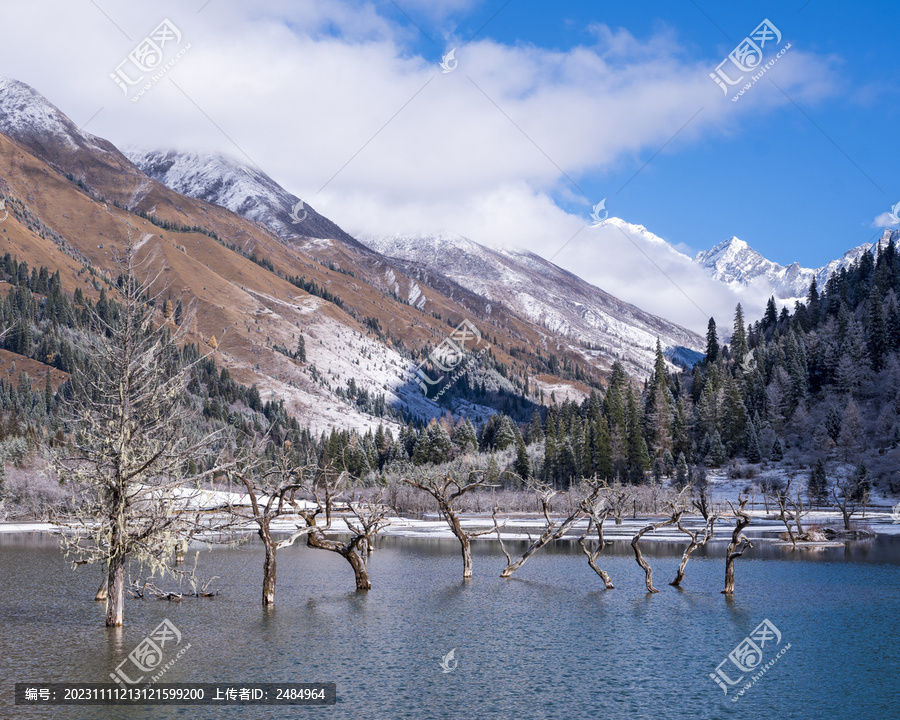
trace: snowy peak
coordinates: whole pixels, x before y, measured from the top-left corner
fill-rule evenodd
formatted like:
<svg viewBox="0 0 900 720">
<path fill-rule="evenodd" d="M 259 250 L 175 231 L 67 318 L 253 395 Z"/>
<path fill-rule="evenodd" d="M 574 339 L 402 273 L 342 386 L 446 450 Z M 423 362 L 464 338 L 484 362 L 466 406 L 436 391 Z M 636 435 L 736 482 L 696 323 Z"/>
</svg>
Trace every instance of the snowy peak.
<svg viewBox="0 0 900 720">
<path fill-rule="evenodd" d="M 106 141 L 82 131 L 63 113 L 29 85 L 10 78 L 0 77 L 0 132 L 33 149 L 35 143 L 40 142 L 46 147 L 47 142 L 65 145 L 70 150 L 84 149 L 99 150 L 106 152 L 116 151 L 114 147 Z"/>
<path fill-rule="evenodd" d="M 698 253 L 694 260 L 709 276 L 737 290 L 753 285 L 764 286 L 769 293 L 782 300 L 788 301 L 805 298 L 811 283 L 815 277 L 818 287 L 823 287 L 833 273 L 849 267 L 868 250 L 876 251 L 877 247 L 885 245 L 893 238 L 896 243 L 900 237 L 900 230 L 885 230 L 881 238 L 874 244 L 866 243 L 849 250 L 841 257 L 817 269 L 806 268 L 795 262 L 787 266 L 783 266 L 767 259 L 740 239 L 733 237 L 717 245 L 708 251 Z"/>
<path fill-rule="evenodd" d="M 699 253 L 694 260 L 713 278 L 730 285 L 734 284 L 745 285 L 760 276 L 776 278 L 783 269 L 754 250 L 744 241 L 734 236 L 708 251 Z"/>
<path fill-rule="evenodd" d="M 266 227 L 278 237 L 285 241 L 300 237 L 338 240 L 351 243 L 356 241 L 334 223 L 318 213 L 299 198 L 287 191 L 261 170 L 221 154 L 128 148 L 124 151 L 128 157 L 143 173 L 181 194 L 216 204 Z"/>
</svg>

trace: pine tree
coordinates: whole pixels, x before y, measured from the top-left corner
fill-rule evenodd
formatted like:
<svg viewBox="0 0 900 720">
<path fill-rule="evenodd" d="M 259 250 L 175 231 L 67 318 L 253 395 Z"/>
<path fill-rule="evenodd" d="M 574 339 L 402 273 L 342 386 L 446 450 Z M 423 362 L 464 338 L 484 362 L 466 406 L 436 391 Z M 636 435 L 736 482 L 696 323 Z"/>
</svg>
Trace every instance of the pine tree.
<svg viewBox="0 0 900 720">
<path fill-rule="evenodd" d="M 828 484 L 824 461 L 820 458 L 816 463 L 811 472 L 809 477 L 807 490 L 810 500 L 818 504 L 823 504 L 827 502 L 828 498 Z"/>
<path fill-rule="evenodd" d="M 872 487 L 871 480 L 868 470 L 864 462 L 860 462 L 855 468 L 852 478 L 852 491 L 850 499 L 857 502 L 867 502 L 871 492 Z"/>
<path fill-rule="evenodd" d="M 707 362 L 714 363 L 718 360 L 719 352 L 719 347 L 716 329 L 716 324 L 714 318 L 710 317 L 708 324 L 707 335 L 706 358 Z"/>
<path fill-rule="evenodd" d="M 742 307 L 739 302 L 736 307 L 731 343 L 732 361 L 739 366 L 742 362 L 749 349 L 747 340 L 745 324 Z"/>
<path fill-rule="evenodd" d="M 298 337 L 297 347 L 295 353 L 296 358 L 299 362 L 304 363 L 306 362 L 306 351 L 305 338 L 301 332 Z"/>
<path fill-rule="evenodd" d="M 772 328 L 777 324 L 777 311 L 774 297 L 770 297 L 768 301 L 761 325 L 762 329 L 765 330 Z"/>
<path fill-rule="evenodd" d="M 752 423 L 748 426 L 746 444 L 746 456 L 749 463 L 756 464 L 762 461 L 758 435 L 754 426 Z"/>
<path fill-rule="evenodd" d="M 688 465 L 684 454 L 683 452 L 679 454 L 675 470 L 675 484 L 678 489 L 682 489 L 688 482 Z"/>
<path fill-rule="evenodd" d="M 515 444 L 518 430 L 514 425 L 512 421 L 508 416 L 504 415 L 501 420 L 499 427 L 494 437 L 494 441 L 493 445 L 494 449 L 501 451 L 505 450 Z"/>
<path fill-rule="evenodd" d="M 541 415 L 539 411 L 535 409 L 527 432 L 526 439 L 527 444 L 532 444 L 542 442 L 544 437 Z"/>
<path fill-rule="evenodd" d="M 517 439 L 517 452 L 514 467 L 517 475 L 524 480 L 528 480 L 531 474 L 530 462 L 525 442 L 520 433 Z"/>
<path fill-rule="evenodd" d="M 711 467 L 719 467 L 725 463 L 728 457 L 726 448 L 722 442 L 719 432 L 715 431 L 710 439 L 710 445 L 708 455 Z"/>
<path fill-rule="evenodd" d="M 783 460 L 784 456 L 783 449 L 779 438 L 776 436 L 771 449 L 771 459 L 776 462 Z"/>
</svg>

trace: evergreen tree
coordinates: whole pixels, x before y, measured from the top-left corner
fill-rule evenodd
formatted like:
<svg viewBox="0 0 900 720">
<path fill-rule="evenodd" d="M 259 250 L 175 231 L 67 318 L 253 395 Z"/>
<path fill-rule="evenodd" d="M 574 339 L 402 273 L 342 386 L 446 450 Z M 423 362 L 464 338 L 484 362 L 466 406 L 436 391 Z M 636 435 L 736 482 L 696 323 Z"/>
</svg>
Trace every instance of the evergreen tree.
<svg viewBox="0 0 900 720">
<path fill-rule="evenodd" d="M 707 332 L 706 359 L 708 363 L 714 363 L 718 360 L 719 352 L 719 347 L 715 321 L 713 317 L 709 319 Z"/>
<path fill-rule="evenodd" d="M 811 501 L 817 504 L 825 504 L 828 500 L 828 484 L 824 461 L 819 458 L 810 473 L 807 490 L 808 495 Z"/>
<path fill-rule="evenodd" d="M 531 475 L 530 461 L 528 455 L 527 448 L 523 438 L 520 433 L 517 439 L 517 452 L 514 466 L 516 474 L 524 480 L 528 480 Z"/>
<path fill-rule="evenodd" d="M 777 310 L 774 297 L 769 297 L 763 319 L 761 323 L 761 326 L 764 331 L 774 327 L 777 323 Z"/>
<path fill-rule="evenodd" d="M 762 458 L 759 443 L 758 435 L 752 422 L 748 427 L 746 445 L 746 455 L 748 462 L 755 464 L 761 462 Z"/>
<path fill-rule="evenodd" d="M 872 487 L 871 480 L 868 470 L 864 462 L 860 462 L 855 468 L 852 478 L 852 493 L 850 499 L 857 502 L 867 502 L 871 492 Z"/>
<path fill-rule="evenodd" d="M 677 462 L 675 470 L 675 485 L 680 490 L 688 483 L 688 467 L 684 452 L 680 453 Z"/>
<path fill-rule="evenodd" d="M 514 425 L 512 421 L 508 416 L 504 415 L 501 420 L 498 429 L 494 436 L 494 440 L 493 445 L 494 449 L 501 451 L 513 446 L 516 442 L 518 430 Z"/>
<path fill-rule="evenodd" d="M 544 438 L 543 427 L 540 412 L 535 408 L 527 433 L 526 438 L 527 444 L 541 443 Z"/>
<path fill-rule="evenodd" d="M 742 306 L 739 302 L 736 307 L 733 329 L 733 333 L 731 341 L 732 361 L 738 367 L 742 362 L 749 349 Z"/>
<path fill-rule="evenodd" d="M 776 436 L 771 449 L 771 459 L 776 462 L 780 462 L 784 458 L 783 449 L 779 438 Z"/>
<path fill-rule="evenodd" d="M 306 363 L 306 348 L 304 336 L 301 332 L 298 337 L 297 347 L 295 352 L 297 360 L 302 363 Z"/>
<path fill-rule="evenodd" d="M 722 442 L 719 432 L 715 431 L 711 437 L 709 450 L 708 452 L 709 464 L 714 467 L 720 467 L 726 462 L 728 457 L 726 448 Z"/>
</svg>

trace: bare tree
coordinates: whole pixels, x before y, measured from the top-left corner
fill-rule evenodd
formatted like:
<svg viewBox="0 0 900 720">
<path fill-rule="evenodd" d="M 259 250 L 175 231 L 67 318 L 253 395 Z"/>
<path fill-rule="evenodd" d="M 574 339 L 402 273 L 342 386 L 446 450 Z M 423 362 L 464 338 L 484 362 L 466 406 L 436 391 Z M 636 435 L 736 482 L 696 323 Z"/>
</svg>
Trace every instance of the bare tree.
<svg viewBox="0 0 900 720">
<path fill-rule="evenodd" d="M 791 491 L 791 485 L 796 478 L 791 474 L 785 484 L 772 485 L 767 494 L 777 505 L 779 509 L 779 518 L 785 525 L 788 537 L 795 548 L 798 539 L 802 540 L 805 534 L 802 525 L 802 517 L 807 511 L 804 506 L 800 488 L 792 496 Z M 796 535 L 793 529 L 796 525 Z"/>
<path fill-rule="evenodd" d="M 671 515 L 668 519 L 652 524 L 646 526 L 640 530 L 633 536 L 631 544 L 634 552 L 636 561 L 641 568 L 645 571 L 645 581 L 648 592 L 653 593 L 659 592 L 653 585 L 652 580 L 652 568 L 646 561 L 643 556 L 639 543 L 644 534 L 650 531 L 654 531 L 666 526 L 678 523 L 685 510 L 681 507 L 682 496 L 680 494 L 678 499 L 670 504 L 671 508 Z"/>
<path fill-rule="evenodd" d="M 705 546 L 714 534 L 714 525 L 718 518 L 717 514 L 709 517 L 704 517 L 706 524 L 702 531 L 692 532 L 683 526 L 679 517 L 677 524 L 678 529 L 689 536 L 690 542 L 684 552 L 674 580 L 669 584 L 678 587 L 684 579 L 686 566 L 695 550 L 700 547 Z"/>
<path fill-rule="evenodd" d="M 732 535 L 732 539 L 726 550 L 726 563 L 725 588 L 721 593 L 732 596 L 734 592 L 734 561 L 744 553 L 748 548 L 752 548 L 752 542 L 741 532 L 751 523 L 751 518 L 745 511 L 745 506 L 748 498 L 738 495 L 739 506 L 736 510 L 730 501 L 727 502 L 736 522 Z"/>
<path fill-rule="evenodd" d="M 595 563 L 606 545 L 603 533 L 603 525 L 611 510 L 604 498 L 592 503 L 584 502 L 583 507 L 589 518 L 588 526 L 584 535 L 579 538 L 578 542 L 587 559 L 589 566 L 604 582 L 606 589 L 615 589 L 609 575 Z M 586 540 L 594 528 L 596 529 L 598 541 L 597 547 L 592 550 L 588 547 Z"/>
<path fill-rule="evenodd" d="M 295 513 L 304 501 L 296 496 L 305 489 L 304 477 L 309 471 L 309 466 L 297 467 L 290 458 L 290 440 L 286 442 L 277 459 L 264 465 L 258 460 L 265 449 L 262 445 L 245 454 L 230 473 L 231 478 L 236 478 L 246 489 L 250 507 L 229 501 L 229 512 L 234 518 L 255 523 L 258 527 L 257 532 L 265 547 L 263 573 L 262 606 L 274 605 L 277 576 L 276 554 L 278 550 L 291 546 L 297 539 L 313 531 L 313 527 L 305 523 L 292 531 L 287 538 L 276 542 L 271 529 L 271 523 L 286 514 Z"/>
<path fill-rule="evenodd" d="M 610 509 L 610 514 L 614 517 L 616 525 L 621 525 L 623 520 L 624 515 L 635 498 L 634 490 L 629 486 L 616 482 L 607 488 L 605 492 L 605 496 Z"/>
<path fill-rule="evenodd" d="M 692 499 L 692 505 L 701 515 L 707 521 L 710 519 L 711 511 L 710 507 L 711 503 L 710 488 L 708 478 L 705 469 L 697 469 L 695 472 L 695 480 L 693 484 Z"/>
<path fill-rule="evenodd" d="M 532 479 L 527 485 L 538 495 L 544 520 L 544 530 L 538 538 L 532 540 L 529 534 L 531 543 L 521 557 L 514 561 L 506 549 L 499 532 L 499 527 L 495 524 L 496 533 L 507 561 L 507 565 L 501 573 L 500 577 L 509 578 L 516 571 L 536 552 L 550 542 L 561 538 L 578 520 L 585 512 L 585 506 L 595 503 L 602 489 L 599 485 L 594 487 L 587 498 L 579 502 L 567 517 L 560 519 L 551 519 L 552 498 L 558 494 L 550 485 Z"/>
<path fill-rule="evenodd" d="M 843 525 L 845 531 L 851 531 L 851 517 L 868 504 L 870 497 L 870 491 L 865 488 L 861 488 L 856 479 L 851 475 L 844 474 L 838 476 L 831 491 L 835 504 L 842 514 Z"/>
<path fill-rule="evenodd" d="M 463 484 L 457 479 L 448 473 L 442 480 L 435 477 L 428 477 L 422 480 L 403 478 L 403 482 L 427 493 L 433 497 L 450 528 L 460 543 L 463 562 L 463 579 L 470 579 L 473 575 L 473 565 L 471 553 L 471 538 L 495 532 L 496 520 L 494 526 L 481 531 L 464 530 L 454 503 L 467 493 L 478 488 L 487 487 L 484 471 L 474 471 L 469 473 L 470 482 Z M 473 481 L 472 477 L 479 477 Z"/>
<path fill-rule="evenodd" d="M 189 426 L 190 413 L 184 405 L 186 381 L 193 365 L 185 363 L 178 348 L 190 323 L 174 328 L 157 320 L 147 292 L 158 276 L 146 284 L 136 278 L 135 248 L 129 244 L 121 265 L 123 272 L 116 311 L 102 316 L 95 310 L 91 316 L 97 332 L 86 341 L 87 369 L 76 370 L 72 378 L 73 392 L 66 409 L 75 433 L 68 456 L 56 458 L 58 476 L 78 489 L 81 507 L 59 522 L 76 533 L 62 533 L 63 547 L 88 563 L 102 562 L 107 569 L 106 626 L 122 626 L 124 619 L 125 573 L 129 559 L 161 569 L 179 541 L 190 530 L 200 482 L 216 476 L 229 466 L 220 456 L 224 438 L 220 432 L 200 433 Z"/>
<path fill-rule="evenodd" d="M 336 505 L 349 475 L 345 471 L 337 475 L 327 469 L 317 474 L 308 488 L 314 500 L 313 507 L 299 508 L 298 513 L 306 522 L 308 547 L 330 551 L 339 554 L 347 560 L 354 572 L 357 590 L 371 590 L 371 583 L 368 571 L 368 559 L 374 548 L 374 539 L 379 532 L 390 523 L 386 506 L 380 502 L 380 496 L 368 501 L 352 502 Z M 344 541 L 327 538 L 325 533 L 331 530 L 335 512 L 343 509 L 342 518 L 349 533 L 349 539 Z M 323 514 L 325 518 L 325 525 L 318 525 L 318 519 Z"/>
</svg>

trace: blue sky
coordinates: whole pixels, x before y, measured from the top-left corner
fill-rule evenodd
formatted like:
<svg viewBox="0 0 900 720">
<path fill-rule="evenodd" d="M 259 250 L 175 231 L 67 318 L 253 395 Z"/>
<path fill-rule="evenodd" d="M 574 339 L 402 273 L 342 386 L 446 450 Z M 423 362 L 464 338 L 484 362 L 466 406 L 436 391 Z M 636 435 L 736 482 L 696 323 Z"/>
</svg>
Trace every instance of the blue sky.
<svg viewBox="0 0 900 720">
<path fill-rule="evenodd" d="M 879 236 L 871 221 L 900 201 L 900 185 L 896 171 L 900 109 L 900 85 L 897 81 L 896 39 L 900 33 L 900 8 L 893 2 L 846 3 L 836 0 L 718 3 L 708 1 L 584 2 L 547 3 L 540 0 L 493 0 L 465 8 L 438 22 L 417 6 L 404 7 L 402 0 L 398 4 L 435 42 L 417 32 L 409 46 L 422 55 L 440 58 L 445 32 L 463 40 L 475 33 L 508 45 L 529 45 L 564 50 L 592 42 L 589 26 L 598 23 L 625 29 L 637 39 L 648 43 L 658 34 L 671 34 L 685 59 L 709 61 L 712 69 L 766 16 L 783 32 L 784 41 L 830 59 L 822 74 L 835 86 L 832 94 L 812 103 L 785 104 L 762 115 L 749 112 L 734 119 L 722 132 L 682 141 L 677 137 L 645 167 L 656 151 L 650 148 L 605 168 L 574 175 L 574 179 L 592 200 L 606 197 L 610 213 L 646 227 L 671 242 L 699 251 L 736 234 L 775 262 L 820 266 L 849 248 Z M 383 12 L 408 28 L 411 22 L 388 2 Z M 580 207 L 556 193 L 561 206 L 578 213 Z M 779 93 L 777 88 L 754 86 L 753 92 Z"/>
</svg>

